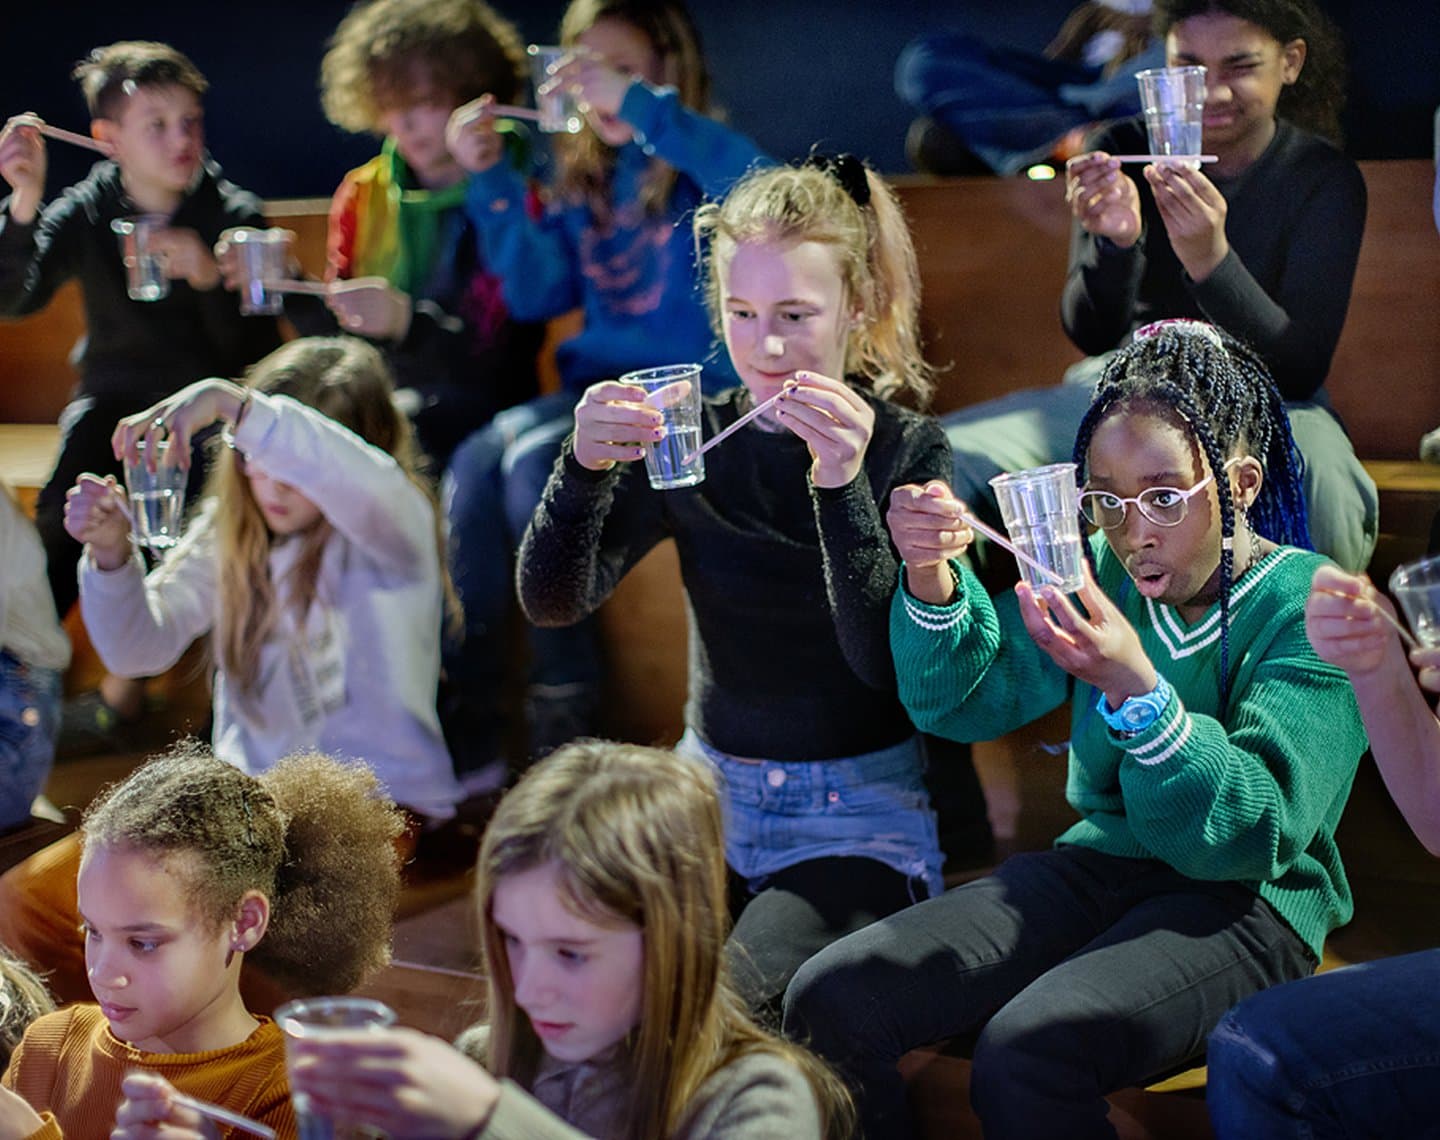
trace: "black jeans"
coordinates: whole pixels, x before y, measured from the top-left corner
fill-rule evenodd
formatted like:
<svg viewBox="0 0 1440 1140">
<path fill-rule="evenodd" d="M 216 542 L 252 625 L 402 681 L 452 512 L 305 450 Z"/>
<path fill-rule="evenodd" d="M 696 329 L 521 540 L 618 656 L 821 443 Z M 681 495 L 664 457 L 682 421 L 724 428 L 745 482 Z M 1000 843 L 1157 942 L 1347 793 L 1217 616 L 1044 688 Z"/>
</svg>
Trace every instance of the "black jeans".
<svg viewBox="0 0 1440 1140">
<path fill-rule="evenodd" d="M 830 946 L 800 968 L 785 997 L 784 1030 L 838 1066 L 857 1095 L 866 1137 L 885 1140 L 913 1135 L 897 1061 L 910 1048 L 974 1034 L 971 1098 L 988 1140 L 1113 1137 L 1104 1096 L 1201 1057 L 1210 1030 L 1230 1007 L 1257 990 L 1310 974 L 1315 964 L 1309 949 L 1264 901 L 1240 884 L 1194 881 L 1156 861 L 1115 858 L 1073 846 L 1011 857 L 991 875 L 892 916 Z"/>
<path fill-rule="evenodd" d="M 802 862 L 768 876 L 761 890 L 753 892 L 742 877 L 730 870 L 730 905 L 737 922 L 726 947 L 731 973 L 739 993 L 756 1016 L 772 1028 L 779 1028 L 781 999 L 792 976 L 806 960 L 836 940 L 927 897 L 929 891 L 921 878 L 912 879 L 877 860 L 861 857 L 833 856 Z"/>
</svg>

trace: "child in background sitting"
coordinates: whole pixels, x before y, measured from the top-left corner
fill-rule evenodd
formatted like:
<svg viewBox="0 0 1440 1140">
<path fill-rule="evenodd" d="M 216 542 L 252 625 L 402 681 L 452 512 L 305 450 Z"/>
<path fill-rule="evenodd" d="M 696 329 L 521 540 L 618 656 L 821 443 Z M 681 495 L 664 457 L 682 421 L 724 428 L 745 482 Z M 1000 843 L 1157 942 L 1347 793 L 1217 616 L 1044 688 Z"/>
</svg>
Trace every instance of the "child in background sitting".
<svg viewBox="0 0 1440 1140">
<path fill-rule="evenodd" d="M 645 1140 L 837 1140 L 851 1136 L 850 1102 L 834 1077 L 803 1050 L 763 1032 L 751 1021 L 729 983 L 723 950 L 727 928 L 721 811 L 714 776 L 705 765 L 654 748 L 584 741 L 565 747 L 532 768 L 501 803 L 484 837 L 476 882 L 490 1019 L 460 1039 L 467 1058 L 439 1040 L 408 1030 L 326 1035 L 295 1047 L 294 1086 L 338 1119 L 378 1126 L 393 1136 L 568 1138 L 583 1136 Z"/>
<path fill-rule="evenodd" d="M 581 133 L 556 137 L 557 169 L 548 214 L 538 221 L 527 211 L 527 187 L 517 172 L 498 161 L 493 132 L 503 126 L 485 99 L 456 111 L 450 130 L 452 150 L 473 174 L 466 204 L 511 310 L 526 319 L 542 320 L 582 307 L 584 329 L 556 349 L 562 389 L 505 413 L 459 448 L 446 478 L 446 501 L 453 542 L 452 566 L 466 614 L 466 643 L 446 668 L 467 694 L 471 748 L 498 737 L 496 699 L 508 658 L 501 634 L 514 597 L 512 556 L 572 424 L 573 407 L 587 386 L 645 366 L 693 361 L 705 364 L 702 382 L 708 392 L 731 386 L 735 377 L 706 320 L 688 218 L 704 199 L 719 197 L 763 155 L 749 139 L 711 117 L 709 77 L 696 29 L 682 0 L 572 0 L 562 20 L 560 42 L 572 51 L 554 76 L 591 109 Z M 530 682 L 526 697 L 527 759 L 595 728 L 601 669 L 592 624 L 562 630 L 531 630 Z"/>
<path fill-rule="evenodd" d="M 108 668 L 123 675 L 147 675 L 170 667 L 196 638 L 213 632 L 215 753 L 248 773 L 262 773 L 287 754 L 311 749 L 371 766 L 388 793 L 410 811 L 414 831 L 450 818 L 461 796 L 440 732 L 435 706 L 446 579 L 433 497 L 417 474 L 410 425 L 393 405 L 390 375 L 378 350 L 356 337 L 293 340 L 254 367 L 243 385 L 223 380 L 203 380 L 115 428 L 115 451 L 132 454 L 138 442 L 168 437 L 183 459 L 195 434 L 219 421 L 233 442 L 218 455 L 205 497 L 177 546 L 147 575 L 131 543 L 124 496 L 113 480 L 83 475 L 71 494 L 66 523 L 86 546 L 81 571 L 82 612 L 92 641 Z M 0 938 L 27 960 L 50 971 L 57 996 L 73 1001 L 85 992 L 71 888 L 78 853 L 72 840 L 63 840 L 0 876 Z"/>
<path fill-rule="evenodd" d="M 30 818 L 32 802 L 43 790 L 53 760 L 60 713 L 62 674 L 70 659 L 70 643 L 58 621 L 46 578 L 45 553 L 35 530 L 4 483 L 0 481 L 0 830 L 23 823 Z"/>
<path fill-rule="evenodd" d="M 938 423 L 897 403 L 928 396 L 930 378 L 918 348 L 918 280 L 910 234 L 893 191 L 852 156 L 757 171 L 696 215 L 696 236 L 709 247 L 708 298 L 742 385 L 702 401 L 700 431 L 711 438 L 774 397 L 778 401 L 707 455 L 704 480 L 689 488 L 657 492 L 648 485 L 641 444 L 659 438 L 662 417 L 638 388 L 611 381 L 590 386 L 575 411 L 575 428 L 523 540 L 517 573 L 522 605 L 536 624 L 564 625 L 595 611 L 631 567 L 668 536 L 676 541 L 687 600 L 691 651 L 685 735 L 677 747 L 718 767 L 727 800 L 727 854 L 737 882 L 734 970 L 743 995 L 757 1011 L 776 1006 L 793 971 L 828 942 L 942 889 L 937 827 L 923 781 L 925 748 L 899 700 L 888 641 L 888 609 L 899 562 L 880 517 L 895 487 L 943 477 L 951 461 Z"/>
<path fill-rule="evenodd" d="M 282 1034 L 274 1023 L 245 1009 L 239 988 L 242 966 L 252 956 L 269 973 L 306 992 L 345 992 L 389 960 L 390 921 L 400 881 L 393 845 L 404 823 L 368 769 L 314 754 L 288 758 L 257 779 L 190 742 L 144 765 L 90 805 L 83 824 L 78 896 L 94 1003 L 75 1004 L 35 1020 L 16 1049 L 0 1090 L 0 1136 L 107 1137 L 122 1099 L 121 1083 L 131 1069 L 147 1070 L 180 1092 L 228 1107 L 294 1137 Z M 153 1080 L 126 1086 L 130 1095 L 148 1097 L 147 1118 L 160 1136 L 200 1125 L 191 1111 L 175 1105 L 163 1083 Z"/>
<path fill-rule="evenodd" d="M 17 317 L 42 310 L 66 281 L 77 281 L 83 297 L 87 328 L 75 354 L 80 379 L 76 394 L 61 416 L 62 442 L 56 465 L 36 503 L 36 521 L 45 549 L 54 607 L 62 620 L 77 597 L 76 565 L 81 548 L 64 527 L 65 495 L 83 470 L 119 475 L 121 468 L 108 443 L 116 421 L 207 375 L 237 375 L 280 342 L 274 319 L 241 316 L 236 296 L 223 289 L 211 247 L 229 227 L 264 225 L 260 200 L 223 179 L 205 149 L 202 98 L 209 84 L 189 59 L 166 44 L 122 41 L 96 49 L 74 69 L 91 112 L 91 132 L 109 151 L 86 178 L 40 209 L 46 190 L 46 144 L 32 122 L 12 118 L 0 134 L 0 175 L 14 190 L 0 210 L 0 315 Z M 144 691 L 137 682 L 112 676 L 103 679 L 98 695 L 74 703 L 66 724 L 78 745 L 117 747 L 117 726 L 142 715 Z M 114 221 L 136 214 L 164 215 L 168 222 L 151 239 L 170 279 L 168 296 L 147 302 L 130 299 Z"/>
<path fill-rule="evenodd" d="M 381 154 L 345 176 L 331 204 L 328 244 L 329 313 L 300 297 L 287 301 L 287 312 L 305 333 L 334 332 L 336 318 L 345 331 L 364 336 L 385 350 L 423 451 L 439 474 L 457 444 L 499 410 L 535 395 L 535 362 L 543 334 L 543 322 L 512 320 L 493 268 L 481 251 L 464 208 L 466 172 L 448 151 L 444 133 L 454 108 L 487 93 L 506 104 L 521 97 L 528 72 L 523 47 L 515 28 L 482 0 L 377 0 L 354 6 L 337 27 L 321 66 L 322 101 L 328 118 L 342 129 L 383 136 Z M 505 121 L 493 140 L 504 165 L 522 177 L 528 148 L 522 127 Z"/>
<path fill-rule="evenodd" d="M 898 489 L 887 518 L 905 566 L 891 615 L 891 642 L 902 700 L 920 726 L 955 739 L 991 740 L 1069 702 L 1071 733 L 1066 796 L 1080 818 L 1047 850 L 1014 855 L 989 874 L 832 944 L 801 968 L 786 995 L 786 1029 L 841 1068 L 859 1092 L 866 1136 L 915 1136 L 897 1063 L 908 1049 L 952 1037 L 973 1040 L 971 1100 L 988 1140 L 1115 1137 L 1104 1096 L 1201 1058 L 1209 1032 L 1229 1006 L 1259 989 L 1313 972 L 1326 934 L 1350 919 L 1353 901 L 1334 837 L 1366 739 L 1345 674 L 1317 657 L 1304 632 L 1304 600 L 1322 556 L 1305 550 L 1306 518 L 1295 452 L 1279 393 L 1257 355 L 1212 326 L 1182 320 L 1145 327 L 1108 364 L 1074 442 L 1083 513 L 1096 529 L 1078 596 L 1022 583 L 992 602 L 961 557 L 974 536 L 943 483 Z"/>
</svg>

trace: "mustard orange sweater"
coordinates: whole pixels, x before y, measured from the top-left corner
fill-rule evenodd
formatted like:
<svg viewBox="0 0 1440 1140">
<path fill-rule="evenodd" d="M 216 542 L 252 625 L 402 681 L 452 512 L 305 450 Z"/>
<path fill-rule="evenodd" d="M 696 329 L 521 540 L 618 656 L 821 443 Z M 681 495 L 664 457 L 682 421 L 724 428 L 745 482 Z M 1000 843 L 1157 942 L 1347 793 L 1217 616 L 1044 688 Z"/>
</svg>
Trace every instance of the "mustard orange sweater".
<svg viewBox="0 0 1440 1140">
<path fill-rule="evenodd" d="M 98 1005 L 77 1004 L 38 1019 L 28 1028 L 5 1073 L 2 1083 L 20 1094 L 46 1121 L 28 1140 L 102 1140 L 109 1136 L 121 1098 L 120 1085 L 127 1071 L 139 1067 L 159 1074 L 182 1092 L 241 1113 L 274 1128 L 281 1140 L 295 1140 L 297 1134 L 286 1077 L 283 1034 L 271 1020 L 259 1017 L 261 1024 L 243 1043 L 224 1049 L 188 1054 L 165 1054 L 139 1051 L 113 1036 Z"/>
</svg>

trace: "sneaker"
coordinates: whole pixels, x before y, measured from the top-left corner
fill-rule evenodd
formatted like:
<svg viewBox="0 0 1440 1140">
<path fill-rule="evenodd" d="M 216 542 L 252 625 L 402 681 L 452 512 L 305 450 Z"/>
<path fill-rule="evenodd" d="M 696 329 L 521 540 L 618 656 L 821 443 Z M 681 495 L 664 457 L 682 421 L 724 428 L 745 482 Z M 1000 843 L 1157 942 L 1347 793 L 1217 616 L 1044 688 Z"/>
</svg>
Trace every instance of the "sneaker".
<svg viewBox="0 0 1440 1140">
<path fill-rule="evenodd" d="M 138 745 L 135 729 L 141 718 L 123 719 L 117 711 L 106 703 L 98 691 L 91 691 L 64 702 L 55 752 L 57 759 L 106 752 L 133 752 Z"/>
</svg>

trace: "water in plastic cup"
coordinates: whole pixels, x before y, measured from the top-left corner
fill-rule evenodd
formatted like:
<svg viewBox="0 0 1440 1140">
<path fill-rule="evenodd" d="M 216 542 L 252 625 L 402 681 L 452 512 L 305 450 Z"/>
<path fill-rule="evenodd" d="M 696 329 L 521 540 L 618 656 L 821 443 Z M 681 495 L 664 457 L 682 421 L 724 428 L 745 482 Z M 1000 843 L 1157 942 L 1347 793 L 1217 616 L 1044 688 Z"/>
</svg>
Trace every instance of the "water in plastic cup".
<svg viewBox="0 0 1440 1140">
<path fill-rule="evenodd" d="M 584 118 L 574 94 L 558 86 L 547 87 L 553 76 L 551 72 L 553 65 L 567 53 L 568 49 L 557 46 L 531 44 L 526 49 L 530 61 L 532 82 L 535 90 L 535 104 L 540 116 L 538 127 L 545 133 L 578 133 L 584 128 Z"/>
<path fill-rule="evenodd" d="M 266 287 L 286 278 L 291 233 L 283 228 L 241 228 L 231 232 L 229 239 L 238 256 L 242 274 L 240 289 L 240 312 L 244 315 L 276 315 L 283 311 L 283 295 Z"/>
<path fill-rule="evenodd" d="M 1198 168 L 1198 157 L 1202 152 L 1202 132 L 1206 68 L 1197 65 L 1146 69 L 1136 73 L 1146 123 L 1150 153 L 1157 155 L 1198 156 L 1191 166 Z"/>
<path fill-rule="evenodd" d="M 132 518 L 132 540 L 158 557 L 175 545 L 180 537 L 188 474 L 188 470 L 165 463 L 171 441 L 161 439 L 154 444 L 157 454 L 156 471 L 150 471 L 146 465 L 147 445 L 143 439 L 137 444 L 139 462 L 125 461 L 124 476 Z"/>
<path fill-rule="evenodd" d="M 114 219 L 111 224 L 112 231 L 119 237 L 123 262 L 126 270 L 128 296 L 133 300 L 150 302 L 160 300 L 170 293 L 170 283 L 163 262 L 150 248 L 150 238 L 153 232 L 168 226 L 170 220 L 163 215 L 147 215 Z"/>
<path fill-rule="evenodd" d="M 1417 640 L 1425 647 L 1440 646 L 1440 554 L 1402 565 L 1393 572 L 1389 582 L 1390 591 L 1399 604 Z"/>
<path fill-rule="evenodd" d="M 349 996 L 305 998 L 284 1004 L 275 1011 L 274 1020 L 285 1035 L 287 1046 L 294 1040 L 322 1038 L 327 1032 L 384 1029 L 394 1024 L 397 1014 L 389 1007 L 378 1000 Z M 315 1112 L 306 1094 L 294 1092 L 292 1098 L 299 1140 L 381 1140 L 387 1134 L 376 1128 L 353 1124 L 341 1124 Z"/>
<path fill-rule="evenodd" d="M 1057 583 L 1020 559 L 1016 559 L 1023 579 L 1034 588 L 1051 585 L 1065 593 L 1076 592 L 1083 584 L 1083 549 L 1075 464 L 1067 462 L 1000 475 L 989 481 L 995 492 L 1005 527 L 1017 548 L 1062 580 Z"/>
<path fill-rule="evenodd" d="M 647 403 L 662 412 L 665 435 L 658 442 L 645 444 L 645 465 L 651 487 L 659 491 L 687 487 L 701 482 L 705 476 L 704 456 L 699 452 L 701 441 L 701 394 L 700 387 L 701 365 L 682 364 L 635 371 L 621 377 L 619 382 L 645 389 Z"/>
</svg>

